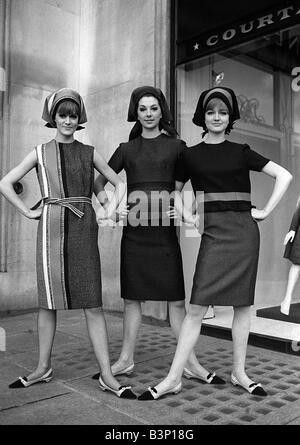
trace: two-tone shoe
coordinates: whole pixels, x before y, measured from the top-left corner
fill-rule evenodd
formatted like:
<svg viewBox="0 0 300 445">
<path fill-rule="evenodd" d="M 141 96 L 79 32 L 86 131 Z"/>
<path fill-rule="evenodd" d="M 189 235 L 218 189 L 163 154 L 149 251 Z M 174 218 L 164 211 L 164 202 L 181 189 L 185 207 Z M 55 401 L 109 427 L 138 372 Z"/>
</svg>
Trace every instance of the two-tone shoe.
<svg viewBox="0 0 300 445">
<path fill-rule="evenodd" d="M 260 383 L 256 383 L 254 382 L 247 386 L 240 383 L 232 373 L 231 376 L 231 383 L 235 386 L 239 386 L 243 388 L 249 393 L 255 395 L 264 397 L 268 395 L 267 394 L 265 390 L 263 389 L 261 384 Z"/>
<path fill-rule="evenodd" d="M 133 362 L 132 364 L 125 368 L 121 370 L 116 372 L 112 372 L 112 375 L 115 376 L 122 375 L 126 375 L 128 376 L 133 373 L 134 368 L 135 364 Z M 100 371 L 92 376 L 92 379 L 97 380 L 99 380 L 100 375 Z"/>
<path fill-rule="evenodd" d="M 36 379 L 28 381 L 27 377 L 20 377 L 15 381 L 13 383 L 9 384 L 9 388 L 23 388 L 28 387 L 34 384 L 41 383 L 47 383 L 52 380 L 53 372 L 51 367 L 44 375 Z"/>
<path fill-rule="evenodd" d="M 213 384 L 226 384 L 226 381 L 221 378 L 217 376 L 215 372 L 214 373 L 210 373 L 204 378 L 200 376 L 195 374 L 191 371 L 186 368 L 184 368 L 184 370 L 183 374 L 185 378 L 190 379 L 195 379 L 200 381 L 204 383 Z"/>
<path fill-rule="evenodd" d="M 130 399 L 136 399 L 137 397 L 133 392 L 131 389 L 131 386 L 121 386 L 116 390 L 110 387 L 102 380 L 101 375 L 99 378 L 99 385 L 102 391 L 108 391 L 114 393 L 117 397 L 121 398 Z"/>
<path fill-rule="evenodd" d="M 182 382 L 179 382 L 176 386 L 170 389 L 160 393 L 159 394 L 156 388 L 157 387 L 148 387 L 147 391 L 146 391 L 139 396 L 138 400 L 148 401 L 146 400 L 156 400 L 165 395 L 170 394 L 178 394 L 182 389 Z"/>
</svg>

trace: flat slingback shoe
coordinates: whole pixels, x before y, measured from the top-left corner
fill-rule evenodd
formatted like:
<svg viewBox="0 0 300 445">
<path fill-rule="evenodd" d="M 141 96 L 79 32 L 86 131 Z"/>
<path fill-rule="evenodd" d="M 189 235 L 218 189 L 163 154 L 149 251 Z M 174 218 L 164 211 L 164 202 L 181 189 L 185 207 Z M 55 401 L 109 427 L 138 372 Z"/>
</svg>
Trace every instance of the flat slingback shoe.
<svg viewBox="0 0 300 445">
<path fill-rule="evenodd" d="M 129 375 L 133 373 L 134 368 L 135 364 L 133 362 L 132 364 L 128 366 L 128 367 L 114 373 L 113 371 L 112 374 L 113 376 L 124 375 Z M 100 372 L 99 372 L 92 376 L 92 379 L 97 380 L 99 380 L 100 374 Z"/>
<path fill-rule="evenodd" d="M 50 368 L 44 375 L 36 379 L 28 381 L 26 377 L 20 377 L 15 381 L 13 383 L 9 384 L 9 388 L 25 388 L 37 383 L 43 383 L 41 382 L 48 383 L 52 378 L 52 368 Z"/>
<path fill-rule="evenodd" d="M 99 385 L 102 391 L 106 391 L 106 390 L 111 392 L 118 396 L 120 398 L 132 399 L 136 399 L 138 397 L 132 392 L 131 387 L 132 386 L 120 386 L 118 390 L 116 390 L 112 388 L 105 384 L 105 382 L 101 379 L 101 375 L 99 378 Z"/>
<path fill-rule="evenodd" d="M 256 383 L 254 382 L 249 385 L 250 386 L 243 385 L 238 381 L 234 375 L 231 375 L 231 383 L 235 386 L 240 386 L 250 393 L 251 394 L 259 396 L 263 396 L 264 397 L 268 395 L 262 387 L 260 383 Z"/>
<path fill-rule="evenodd" d="M 183 375 L 188 379 L 196 379 L 201 381 L 202 382 L 210 384 L 226 384 L 226 381 L 216 375 L 214 371 L 214 373 L 209 373 L 206 378 L 203 378 L 195 374 L 191 371 L 186 368 L 184 368 L 184 372 Z"/>
<path fill-rule="evenodd" d="M 138 400 L 146 401 L 147 400 L 156 400 L 163 396 L 167 394 L 178 394 L 182 389 L 182 384 L 181 382 L 174 387 L 161 393 L 158 393 L 156 388 L 154 387 L 148 387 L 148 389 L 138 397 Z"/>
</svg>

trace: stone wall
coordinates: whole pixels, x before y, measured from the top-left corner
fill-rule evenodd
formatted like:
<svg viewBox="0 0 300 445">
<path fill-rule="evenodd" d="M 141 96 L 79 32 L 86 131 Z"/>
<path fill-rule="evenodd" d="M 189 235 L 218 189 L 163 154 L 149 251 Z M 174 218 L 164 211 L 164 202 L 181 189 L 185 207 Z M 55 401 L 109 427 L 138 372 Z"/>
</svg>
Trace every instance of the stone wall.
<svg viewBox="0 0 300 445">
<path fill-rule="evenodd" d="M 0 134 L 0 177 L 17 164 L 36 144 L 45 142 L 53 137 L 53 131 L 44 127 L 41 114 L 45 97 L 53 90 L 67 86 L 79 90 L 84 97 L 89 121 L 85 130 L 78 134 L 78 140 L 94 145 L 107 161 L 120 142 L 127 140 L 131 125 L 126 122 L 128 104 L 131 92 L 135 87 L 147 84 L 159 86 L 168 94 L 169 40 L 168 13 L 169 0 L 25 0 L 4 1 L 0 14 L 7 26 L 2 29 L 4 60 L 0 59 L 5 68 L 7 80 L 3 101 L 4 112 L 0 123 L 3 130 Z M 31 308 L 37 305 L 35 269 L 35 242 L 37 222 L 25 219 L 1 199 L 0 240 L 1 267 L 0 272 L 0 311 Z M 104 301 L 106 309 L 122 310 L 123 306 L 119 294 L 119 254 L 121 229 L 106 228 L 99 231 L 99 243 L 101 255 Z M 40 197 L 36 174 L 32 171 L 22 181 L 25 190 L 21 196 L 28 205 L 34 204 Z M 167 317 L 165 304 L 145 303 L 143 312 L 161 318 Z"/>
</svg>

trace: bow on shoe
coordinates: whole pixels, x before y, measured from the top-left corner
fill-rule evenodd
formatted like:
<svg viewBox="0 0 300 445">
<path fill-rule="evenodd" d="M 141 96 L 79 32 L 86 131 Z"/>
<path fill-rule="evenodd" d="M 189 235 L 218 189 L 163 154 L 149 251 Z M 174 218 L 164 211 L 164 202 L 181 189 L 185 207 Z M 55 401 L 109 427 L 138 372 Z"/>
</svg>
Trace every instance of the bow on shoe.
<svg viewBox="0 0 300 445">
<path fill-rule="evenodd" d="M 43 383 L 41 382 L 48 383 L 52 378 L 52 368 L 50 368 L 44 375 L 36 379 L 28 381 L 27 377 L 21 377 L 21 376 L 15 381 L 10 384 L 9 383 L 9 388 L 25 388 L 37 383 Z"/>
<path fill-rule="evenodd" d="M 176 386 L 168 390 L 166 390 L 160 393 L 158 393 L 156 387 L 148 387 L 148 389 L 138 397 L 138 400 L 144 400 L 142 401 L 151 400 L 156 400 L 163 396 L 163 395 L 172 394 L 178 394 L 182 389 L 182 385 L 181 380 Z"/>
<path fill-rule="evenodd" d="M 235 386 L 239 386 L 243 388 L 248 392 L 251 394 L 259 396 L 263 396 L 263 397 L 267 396 L 267 394 L 265 390 L 263 389 L 261 384 L 253 382 L 248 386 L 244 385 L 238 381 L 236 377 L 232 374 L 231 377 L 231 383 Z"/>
<path fill-rule="evenodd" d="M 121 386 L 116 390 L 110 387 L 102 380 L 101 375 L 99 378 L 99 385 L 102 391 L 106 391 L 106 390 L 111 392 L 118 396 L 120 398 L 132 399 L 136 399 L 137 397 L 133 392 L 131 389 L 131 386 Z"/>
</svg>

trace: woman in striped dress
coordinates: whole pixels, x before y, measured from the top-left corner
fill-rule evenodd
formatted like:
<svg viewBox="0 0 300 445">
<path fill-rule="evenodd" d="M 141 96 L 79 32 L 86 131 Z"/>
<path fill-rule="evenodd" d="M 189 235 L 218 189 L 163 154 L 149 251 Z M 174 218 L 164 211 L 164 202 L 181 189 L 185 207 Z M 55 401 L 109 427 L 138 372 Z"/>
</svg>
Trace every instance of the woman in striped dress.
<svg viewBox="0 0 300 445">
<path fill-rule="evenodd" d="M 100 262 L 97 239 L 98 235 L 97 221 L 110 218 L 116 209 L 126 190 L 126 186 L 93 147 L 80 143 L 74 139 L 74 134 L 87 120 L 84 104 L 80 95 L 74 90 L 63 88 L 47 97 L 42 117 L 50 128 L 56 128 L 56 137 L 49 142 L 38 146 L 17 166 L 6 175 L 0 183 L 0 191 L 21 214 L 30 219 L 39 219 L 36 254 L 39 307 L 38 319 L 39 361 L 36 370 L 26 377 L 20 377 L 9 386 L 13 388 L 23 388 L 39 382 L 48 382 L 52 379 L 51 354 L 56 327 L 56 310 L 84 309 L 89 336 L 101 371 L 99 382 L 101 389 L 110 391 L 123 398 L 136 398 L 129 387 L 122 387 L 111 373 L 108 350 L 106 323 L 102 310 L 102 299 Z M 40 203 L 29 210 L 21 199 L 14 192 L 13 185 L 27 174 L 32 168 L 36 168 L 42 195 L 42 206 L 38 207 Z M 100 207 L 96 216 L 91 201 L 94 188 L 94 168 L 102 173 L 115 187 L 115 192 L 106 210 Z"/>
</svg>

